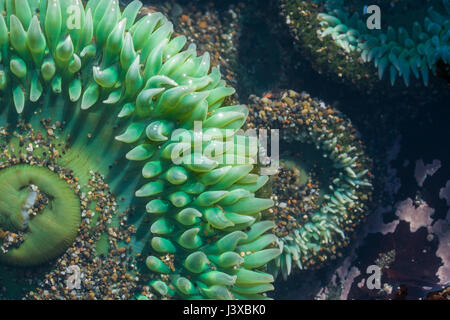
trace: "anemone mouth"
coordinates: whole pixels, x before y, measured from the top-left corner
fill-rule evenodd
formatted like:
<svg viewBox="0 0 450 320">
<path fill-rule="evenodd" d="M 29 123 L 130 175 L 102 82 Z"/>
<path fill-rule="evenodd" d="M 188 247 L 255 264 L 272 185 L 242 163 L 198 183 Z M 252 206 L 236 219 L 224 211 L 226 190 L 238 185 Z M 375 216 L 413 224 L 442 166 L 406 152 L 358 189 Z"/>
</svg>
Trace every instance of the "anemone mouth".
<svg viewBox="0 0 450 320">
<path fill-rule="evenodd" d="M 60 118 L 39 108 L 34 112 L 38 119 L 31 118 L 29 123 L 19 118 L 14 124 L 0 127 L 2 151 L 0 155 L 0 171 L 2 187 L 12 189 L 13 195 L 3 192 L 2 205 L 11 205 L 17 201 L 15 212 L 22 212 L 15 226 L 10 223 L 5 228 L 5 210 L 1 210 L 3 235 L 0 241 L 0 281 L 7 289 L 6 293 L 1 292 L 0 296 L 10 299 L 26 298 L 31 299 L 99 299 L 105 298 L 124 299 L 130 298 L 135 287 L 135 279 L 131 275 L 134 257 L 127 247 L 135 230 L 127 222 L 127 215 L 131 210 L 125 204 L 119 210 L 119 204 L 106 181 L 112 182 L 99 172 L 106 172 L 110 175 L 125 170 L 111 157 L 100 162 L 101 154 L 96 154 L 98 147 L 89 147 L 104 135 L 88 137 L 87 133 L 95 131 L 88 128 L 80 133 Z M 69 265 L 84 274 L 88 280 L 72 290 L 68 290 L 68 280 L 73 270 Z M 128 192 L 114 189 L 124 199 Z M 43 118 L 42 113 L 52 116 L 59 120 L 51 120 L 49 116 Z M 61 106 L 59 101 L 55 99 L 52 104 Z M 106 284 L 105 277 L 114 283 Z M 21 268 L 10 268 L 11 264 Z M 17 185 L 13 189 L 10 182 Z M 25 217 L 30 217 L 26 224 Z M 23 180 L 18 179 L 22 174 Z"/>
<path fill-rule="evenodd" d="M 0 190 L 0 208 L 2 231 L 17 232 L 22 232 L 25 239 L 17 247 L 0 254 L 0 261 L 10 264 L 24 266 L 36 265 L 54 258 L 60 254 L 71 245 L 75 238 L 81 221 L 80 201 L 68 184 L 56 174 L 48 169 L 36 166 L 24 165 L 17 165 L 0 170 L 0 179 L 1 183 Z M 38 196 L 48 200 L 42 203 L 42 207 L 37 213 L 31 210 Z M 29 192 L 28 187 L 35 186 L 33 191 Z"/>
<path fill-rule="evenodd" d="M 280 150 L 297 150 L 297 152 L 288 151 L 281 154 L 279 172 L 273 177 L 272 186 L 272 190 L 276 197 L 276 205 L 272 208 L 275 219 L 276 226 L 274 230 L 275 234 L 280 238 L 288 236 L 294 232 L 294 230 L 310 222 L 315 212 L 319 211 L 324 201 L 324 196 L 329 192 L 328 187 L 332 182 L 332 177 L 337 173 L 331 161 L 323 156 L 321 152 L 312 144 L 296 142 L 292 143 L 284 143 L 283 140 L 280 144 Z"/>
<path fill-rule="evenodd" d="M 343 114 L 320 101 L 304 93 L 300 94 L 291 90 L 268 94 L 263 98 L 252 97 L 249 127 L 260 127 L 280 130 L 280 148 L 287 147 L 297 151 L 281 157 L 281 170 L 272 180 L 275 205 L 271 210 L 277 225 L 275 229 L 279 243 L 283 250 L 282 255 L 270 265 L 272 272 L 277 275 L 280 271 L 285 280 L 295 266 L 299 269 L 319 268 L 341 255 L 340 250 L 348 244 L 350 236 L 355 229 L 365 218 L 371 196 L 371 189 L 370 159 L 365 155 L 362 143 L 357 137 L 357 132 Z"/>
</svg>

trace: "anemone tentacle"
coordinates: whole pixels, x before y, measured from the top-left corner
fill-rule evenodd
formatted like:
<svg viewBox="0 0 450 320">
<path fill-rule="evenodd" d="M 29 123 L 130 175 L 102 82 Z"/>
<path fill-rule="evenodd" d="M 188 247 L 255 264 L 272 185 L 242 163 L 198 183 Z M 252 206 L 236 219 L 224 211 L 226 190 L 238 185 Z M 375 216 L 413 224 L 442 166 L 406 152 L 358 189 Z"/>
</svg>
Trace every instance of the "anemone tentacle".
<svg viewBox="0 0 450 320">
<path fill-rule="evenodd" d="M 373 60 L 380 79 L 387 73 L 393 86 L 397 77 L 403 79 L 405 85 L 409 87 L 411 75 L 418 79 L 422 78 L 423 83 L 427 85 L 429 81 L 429 73 L 436 74 L 436 62 L 441 59 L 445 64 L 450 64 L 450 2 L 446 0 L 435 3 L 436 7 L 429 5 L 423 21 L 414 21 L 411 26 L 403 26 L 397 27 L 389 25 L 381 30 L 369 30 L 366 25 L 364 17 L 360 16 L 359 12 L 347 12 L 344 0 L 315 0 L 315 2 L 325 6 L 326 12 L 317 14 L 323 29 L 317 31 L 321 38 L 331 36 L 335 44 L 348 52 L 359 51 L 364 62 L 369 62 Z"/>
</svg>

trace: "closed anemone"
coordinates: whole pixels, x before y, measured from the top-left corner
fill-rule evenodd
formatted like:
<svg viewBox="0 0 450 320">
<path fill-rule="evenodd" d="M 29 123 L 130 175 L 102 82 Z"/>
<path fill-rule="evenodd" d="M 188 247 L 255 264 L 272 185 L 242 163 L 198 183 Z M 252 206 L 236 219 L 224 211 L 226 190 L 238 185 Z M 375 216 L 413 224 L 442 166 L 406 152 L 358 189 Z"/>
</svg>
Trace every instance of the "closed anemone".
<svg viewBox="0 0 450 320">
<path fill-rule="evenodd" d="M 75 238 L 81 219 L 80 203 L 78 199 L 68 184 L 55 173 L 45 168 L 19 164 L 0 170 L 1 190 L 1 231 L 4 242 L 11 241 L 21 233 L 25 238 L 21 244 L 17 243 L 17 248 L 8 249 L 3 245 L 3 252 L 0 256 L 0 261 L 16 265 L 25 265 L 38 264 L 55 257 L 68 248 Z M 33 212 L 34 203 L 38 198 L 47 200 L 40 203 L 46 202 L 42 212 Z"/>
<path fill-rule="evenodd" d="M 274 222 L 262 219 L 261 212 L 272 206 L 272 200 L 255 197 L 254 193 L 266 183 L 267 177 L 257 175 L 253 169 L 256 150 L 254 140 L 236 133 L 246 121 L 248 110 L 242 105 L 223 106 L 224 100 L 235 92 L 222 80 L 218 68 L 211 67 L 208 53 L 197 57 L 195 44 L 187 45 L 185 36 L 173 36 L 173 26 L 164 15 L 157 13 L 139 15 L 142 2 L 135 0 L 122 10 L 117 0 L 90 0 L 85 5 L 79 0 L 18 1 L 4 0 L 0 2 L 0 86 L 2 106 L 0 120 L 3 151 L 0 175 L 5 193 L 0 196 L 0 229 L 6 253 L 0 253 L 1 260 L 7 263 L 28 266 L 50 261 L 46 278 L 62 280 L 53 286 L 44 281 L 57 298 L 129 298 L 136 286 L 133 257 L 143 250 L 151 250 L 145 262 L 153 291 L 160 295 L 187 298 L 266 298 L 265 292 L 272 290 L 273 277 L 265 271 L 266 264 L 281 253 L 270 234 Z M 90 284 L 81 283 L 81 291 L 69 292 L 65 291 L 64 267 L 72 263 L 84 270 L 97 270 Z M 48 298 L 48 290 L 27 293 L 30 298 Z M 100 279 L 112 279 L 111 290 Z M 14 180 L 13 175 L 21 177 L 20 181 Z M 91 286 L 99 280 L 98 287 Z"/>
<path fill-rule="evenodd" d="M 283 252 L 280 256 L 270 262 L 269 269 L 275 276 L 279 274 L 286 280 L 293 270 L 317 269 L 328 265 L 330 261 L 342 256 L 342 249 L 349 244 L 352 235 L 367 215 L 372 192 L 371 162 L 365 152 L 364 146 L 351 122 L 342 113 L 321 101 L 313 98 L 306 93 L 300 93 L 290 90 L 283 90 L 279 92 L 270 92 L 262 98 L 251 96 L 249 128 L 264 128 L 279 129 L 280 143 L 279 150 L 291 150 L 287 152 L 280 152 L 280 168 L 269 184 L 272 188 L 275 205 L 272 209 L 276 225 L 274 233 Z"/>
</svg>

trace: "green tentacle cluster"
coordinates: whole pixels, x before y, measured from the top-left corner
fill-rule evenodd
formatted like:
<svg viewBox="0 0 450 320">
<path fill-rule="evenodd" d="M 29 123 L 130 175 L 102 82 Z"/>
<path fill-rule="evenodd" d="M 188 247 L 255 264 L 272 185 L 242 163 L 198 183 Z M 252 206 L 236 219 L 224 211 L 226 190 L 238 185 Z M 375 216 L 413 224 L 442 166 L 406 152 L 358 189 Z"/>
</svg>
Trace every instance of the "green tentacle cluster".
<svg viewBox="0 0 450 320">
<path fill-rule="evenodd" d="M 436 73 L 436 62 L 441 59 L 446 64 L 450 64 L 450 18 L 450 2 L 446 0 L 432 1 L 433 6 L 428 2 L 419 1 L 409 2 L 411 10 L 419 12 L 423 21 L 415 21 L 410 25 L 405 25 L 397 27 L 390 25 L 379 30 L 369 30 L 366 25 L 365 17 L 358 12 L 350 12 L 347 8 L 352 4 L 342 0 L 315 0 L 316 3 L 325 5 L 326 13 L 319 13 L 318 17 L 324 30 L 317 30 L 321 38 L 331 36 L 336 45 L 348 52 L 359 51 L 364 62 L 374 61 L 380 80 L 387 72 L 392 86 L 398 78 L 402 77 L 405 85 L 409 87 L 411 75 L 418 79 L 422 78 L 423 83 L 427 85 L 429 81 L 429 72 Z M 395 18 L 391 18 L 389 23 L 393 22 Z"/>
<path fill-rule="evenodd" d="M 5 14 L 0 15 L 0 88 L 3 102 L 8 113 L 38 123 L 40 114 L 67 121 L 64 131 L 67 139 L 73 146 L 71 152 L 63 157 L 67 166 L 83 177 L 90 166 L 103 170 L 125 153 L 126 162 L 119 163 L 125 169 L 112 178 L 112 188 L 123 195 L 132 188 L 135 198 L 145 198 L 145 209 L 151 222 L 149 248 L 152 252 L 145 262 L 153 274 L 152 287 L 160 294 L 186 298 L 230 299 L 235 298 L 265 298 L 264 293 L 272 289 L 273 277 L 264 272 L 265 265 L 281 253 L 275 246 L 275 237 L 268 232 L 274 227 L 273 222 L 262 219 L 261 212 L 272 206 L 272 200 L 256 198 L 253 194 L 266 183 L 267 178 L 253 173 L 253 159 L 257 154 L 256 141 L 238 133 L 248 114 L 245 106 L 222 106 L 226 98 L 235 92 L 223 82 L 218 68 L 210 68 L 209 53 L 197 57 L 194 44 L 185 49 L 185 36 L 172 37 L 173 25 L 160 13 L 147 14 L 136 20 L 142 5 L 141 1 L 134 0 L 122 11 L 117 0 L 90 0 L 85 5 L 79 0 L 2 0 L 0 8 Z M 137 168 L 142 172 L 142 177 L 124 177 Z M 38 172 L 38 176 L 43 180 L 46 174 Z M 125 186 L 121 179 L 125 179 L 130 186 Z M 142 183 L 135 192 L 134 185 Z"/>
<path fill-rule="evenodd" d="M 188 298 L 204 297 L 214 299 L 251 298 L 265 298 L 259 294 L 273 289 L 271 275 L 252 270 L 263 266 L 281 253 L 279 249 L 269 248 L 276 239 L 269 234 L 264 234 L 274 226 L 272 221 L 260 221 L 260 212 L 272 206 L 272 200 L 255 198 L 254 193 L 266 183 L 268 177 L 261 177 L 253 173 L 253 159 L 257 154 L 256 141 L 244 136 L 236 135 L 236 131 L 244 124 L 248 111 L 241 105 L 221 107 L 222 101 L 235 91 L 226 87 L 216 67 L 209 73 L 209 58 L 207 54 L 202 57 L 195 57 L 195 47 L 179 52 L 186 42 L 183 36 L 170 41 L 162 40 L 161 45 L 148 56 L 142 81 L 146 85 L 137 94 L 136 103 L 127 104 L 122 112 L 133 117 L 133 121 L 121 136 L 116 139 L 133 145 L 133 149 L 126 154 L 128 160 L 143 162 L 142 175 L 147 182 L 136 192 L 136 196 L 147 199 L 146 209 L 152 220 L 150 246 L 153 253 L 145 262 L 151 271 L 163 274 L 162 278 L 151 282 L 151 286 L 160 294 Z M 169 49 L 170 56 L 163 64 L 162 58 Z M 165 21 L 151 36 L 167 26 Z M 145 49 L 148 44 L 137 45 Z M 171 269 L 164 261 L 169 262 Z"/>
</svg>

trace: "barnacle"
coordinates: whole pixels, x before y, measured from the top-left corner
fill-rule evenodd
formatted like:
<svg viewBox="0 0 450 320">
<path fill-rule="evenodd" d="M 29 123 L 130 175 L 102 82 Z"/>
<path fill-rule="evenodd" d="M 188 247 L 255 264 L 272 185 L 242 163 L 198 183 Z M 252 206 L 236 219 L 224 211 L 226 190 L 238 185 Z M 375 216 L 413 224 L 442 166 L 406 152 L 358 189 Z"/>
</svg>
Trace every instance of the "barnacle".
<svg viewBox="0 0 450 320">
<path fill-rule="evenodd" d="M 273 277 L 264 272 L 265 265 L 280 254 L 280 249 L 274 247 L 274 237 L 267 233 L 274 225 L 272 221 L 262 220 L 260 212 L 272 206 L 272 200 L 256 198 L 253 194 L 265 184 L 267 177 L 257 175 L 252 170 L 257 149 L 253 139 L 236 132 L 245 122 L 248 112 L 244 106 L 222 106 L 226 98 L 234 93 L 234 89 L 227 87 L 217 68 L 210 68 L 209 55 L 197 56 L 194 44 L 185 49 L 185 36 L 172 37 L 173 25 L 160 13 L 147 14 L 135 22 L 142 4 L 135 0 L 122 11 L 117 0 L 90 0 L 85 5 L 79 0 L 2 0 L 0 4 L 0 85 L 2 104 L 3 138 L 5 163 L 0 171 L 6 193 L 1 196 L 0 219 L 1 231 L 25 229 L 25 240 L 7 253 L 5 262 L 25 264 L 36 264 L 55 257 L 69 245 L 80 218 L 79 200 L 73 198 L 85 191 L 93 171 L 101 172 L 117 197 L 127 198 L 120 209 L 133 202 L 137 203 L 138 216 L 146 215 L 152 224 L 146 238 L 134 238 L 132 244 L 138 252 L 147 244 L 152 253 L 145 261 L 153 276 L 152 287 L 161 294 L 187 298 L 266 298 L 262 293 L 272 289 Z M 20 216 L 30 194 L 26 186 L 37 187 L 50 199 L 30 222 L 27 229 Z M 49 140 L 51 153 L 44 152 L 39 141 Z M 28 145 L 23 143 L 24 136 L 35 138 L 39 133 L 41 138 Z M 66 187 L 76 178 L 79 183 L 75 190 Z M 45 243 L 48 239 L 56 239 L 58 246 L 52 247 Z M 18 186 L 11 174 L 24 177 Z M 49 226 L 45 220 L 55 217 L 56 226 Z M 25 251 L 20 260 L 11 258 L 19 255 L 19 251 Z M 11 209 L 4 199 L 11 199 Z M 174 256 L 169 262 L 166 258 L 167 254 Z M 44 250 L 38 260 L 38 250 Z"/>
<path fill-rule="evenodd" d="M 321 268 L 332 259 L 336 259 L 340 254 L 339 250 L 350 242 L 351 235 L 365 218 L 367 213 L 372 190 L 372 178 L 370 172 L 370 160 L 365 153 L 364 147 L 351 123 L 342 113 L 321 101 L 310 97 L 309 94 L 296 92 L 291 90 L 285 90 L 280 92 L 268 93 L 268 97 L 258 98 L 253 96 L 251 101 L 249 126 L 253 128 L 268 127 L 280 130 L 280 148 L 292 151 L 288 154 L 280 154 L 281 170 L 275 178 L 272 187 L 276 203 L 273 209 L 277 226 L 274 232 L 283 251 L 278 258 L 270 262 L 270 270 L 275 276 L 280 272 L 285 280 L 296 265 L 299 270 Z"/>
<path fill-rule="evenodd" d="M 395 83 L 397 78 L 402 78 L 405 85 L 409 86 L 412 76 L 423 81 L 426 86 L 429 81 L 429 73 L 436 74 L 436 63 L 440 60 L 449 65 L 450 60 L 449 53 L 449 26 L 450 4 L 449 0 L 421 1 L 402 1 L 391 7 L 386 3 L 381 9 L 381 29 L 369 29 L 365 23 L 369 15 L 364 15 L 363 10 L 365 2 L 357 1 L 331 0 L 314 0 L 322 8 L 318 14 L 311 14 L 308 19 L 316 18 L 320 21 L 316 32 L 321 39 L 332 39 L 331 43 L 349 54 L 356 53 L 361 57 L 363 62 L 373 62 L 380 80 L 387 74 L 391 84 Z M 356 64 L 353 59 L 341 60 L 345 68 L 351 64 Z M 296 6 L 296 1 L 286 1 L 291 6 Z"/>
</svg>

